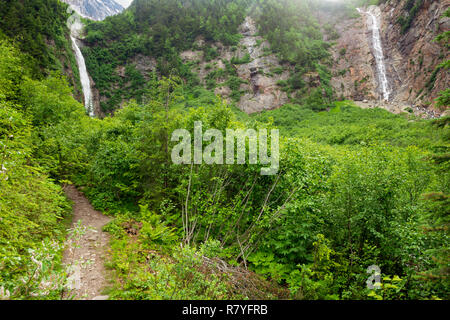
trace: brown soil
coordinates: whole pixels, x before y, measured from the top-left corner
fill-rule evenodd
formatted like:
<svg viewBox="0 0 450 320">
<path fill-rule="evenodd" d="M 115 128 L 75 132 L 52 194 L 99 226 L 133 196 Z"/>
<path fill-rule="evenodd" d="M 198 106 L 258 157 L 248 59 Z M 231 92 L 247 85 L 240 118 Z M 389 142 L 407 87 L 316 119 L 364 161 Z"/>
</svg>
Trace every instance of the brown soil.
<svg viewBox="0 0 450 320">
<path fill-rule="evenodd" d="M 95 210 L 83 194 L 77 190 L 74 186 L 67 186 L 65 190 L 67 197 L 74 202 L 73 211 L 72 228 L 83 231 L 77 236 L 69 236 L 67 248 L 64 254 L 63 261 L 70 271 L 68 284 L 70 291 L 66 294 L 66 298 L 72 298 L 77 300 L 92 299 L 98 300 L 107 299 L 107 296 L 100 296 L 107 285 L 107 273 L 104 265 L 104 261 L 107 253 L 107 247 L 109 243 L 109 235 L 102 231 L 102 227 L 111 220 L 110 218 Z M 80 220 L 81 228 L 77 227 Z"/>
</svg>

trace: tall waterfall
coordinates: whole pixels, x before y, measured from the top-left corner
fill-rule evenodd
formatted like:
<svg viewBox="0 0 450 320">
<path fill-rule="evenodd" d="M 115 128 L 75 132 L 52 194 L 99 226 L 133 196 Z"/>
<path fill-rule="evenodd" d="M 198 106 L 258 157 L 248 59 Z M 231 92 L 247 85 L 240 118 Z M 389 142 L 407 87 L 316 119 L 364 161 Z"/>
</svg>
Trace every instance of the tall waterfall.
<svg viewBox="0 0 450 320">
<path fill-rule="evenodd" d="M 80 76 L 80 80 L 84 96 L 85 107 L 87 112 L 91 118 L 95 116 L 94 112 L 92 96 L 93 96 L 91 86 L 90 79 L 86 67 L 85 60 L 79 47 L 76 41 L 76 37 L 78 36 L 80 31 L 82 27 L 81 23 L 75 23 L 71 25 L 71 35 L 72 45 L 75 52 L 77 62 Z"/>
<path fill-rule="evenodd" d="M 380 11 L 377 6 L 370 6 L 367 11 L 363 11 L 362 9 L 358 8 L 358 12 L 366 14 L 369 18 L 368 28 L 372 31 L 372 42 L 374 55 L 376 63 L 379 85 L 381 91 L 383 95 L 383 99 L 388 102 L 391 91 L 390 93 L 388 80 L 386 74 L 386 70 L 383 51 L 380 35 L 380 26 L 379 19 Z"/>
</svg>

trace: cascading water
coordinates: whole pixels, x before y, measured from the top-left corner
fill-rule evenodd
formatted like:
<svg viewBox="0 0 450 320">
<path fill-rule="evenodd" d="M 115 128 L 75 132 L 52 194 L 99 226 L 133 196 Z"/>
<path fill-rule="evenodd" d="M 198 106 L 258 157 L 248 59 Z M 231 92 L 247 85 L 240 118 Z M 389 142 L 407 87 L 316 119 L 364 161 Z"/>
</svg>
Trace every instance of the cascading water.
<svg viewBox="0 0 450 320">
<path fill-rule="evenodd" d="M 71 31 L 71 35 L 72 45 L 75 52 L 77 62 L 80 75 L 80 80 L 84 96 L 85 106 L 87 112 L 91 117 L 95 117 L 92 98 L 92 92 L 90 80 L 86 67 L 85 60 L 79 47 L 76 41 L 76 37 L 77 37 L 82 27 L 81 23 L 73 23 L 70 27 Z"/>
<path fill-rule="evenodd" d="M 381 41 L 380 34 L 380 30 L 379 23 L 377 15 L 379 14 L 379 8 L 376 6 L 370 6 L 367 11 L 363 11 L 362 9 L 358 8 L 358 12 L 366 14 L 370 18 L 370 22 L 368 25 L 370 31 L 371 28 L 372 34 L 372 38 L 373 50 L 377 69 L 379 84 L 380 89 L 383 95 L 383 100 L 388 101 L 390 96 L 390 92 L 388 80 L 386 74 L 386 69 L 384 60 L 384 56 Z"/>
</svg>

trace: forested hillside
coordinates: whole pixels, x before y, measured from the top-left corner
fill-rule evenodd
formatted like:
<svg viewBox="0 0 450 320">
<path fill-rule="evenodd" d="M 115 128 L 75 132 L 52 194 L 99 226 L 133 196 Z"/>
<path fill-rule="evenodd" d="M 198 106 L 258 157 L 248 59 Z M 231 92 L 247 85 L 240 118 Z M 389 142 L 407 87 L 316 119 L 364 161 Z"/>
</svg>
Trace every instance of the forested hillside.
<svg viewBox="0 0 450 320">
<path fill-rule="evenodd" d="M 146 79 L 154 72 L 164 76 L 174 75 L 182 77 L 191 86 L 197 86 L 199 82 L 198 77 L 191 71 L 191 67 L 183 63 L 179 55 L 181 51 L 192 48 L 197 37 L 202 36 L 208 42 L 220 41 L 226 45 L 235 45 L 239 40 L 238 27 L 244 20 L 249 0 L 219 1 L 189 1 L 181 5 L 180 1 L 169 0 L 164 2 L 143 0 L 134 2 L 123 14 L 111 17 L 101 22 L 92 22 L 87 26 L 85 42 L 89 45 L 83 50 L 86 57 L 88 69 L 102 97 L 107 98 L 102 104 L 102 111 L 114 110 L 125 99 L 136 98 L 139 102 L 146 93 Z M 151 63 L 147 59 L 140 63 L 151 73 L 142 74 L 130 60 L 139 55 L 152 57 Z M 209 60 L 218 54 L 215 50 L 208 44 L 201 48 Z M 116 70 L 120 67 L 125 67 L 124 75 L 119 75 Z"/>
<path fill-rule="evenodd" d="M 77 96 L 80 94 L 81 89 L 77 64 L 75 58 L 72 47 L 66 22 L 69 17 L 66 5 L 58 1 L 52 0 L 21 1 L 17 0 L 5 0 L 0 7 L 0 39 L 7 37 L 15 42 L 22 52 L 29 55 L 30 58 L 23 62 L 28 63 L 32 78 L 41 78 L 53 71 L 57 71 L 66 75 L 70 81 L 71 85 L 75 87 Z"/>
<path fill-rule="evenodd" d="M 56 299 L 60 297 L 60 291 L 64 286 L 63 270 L 60 265 L 62 243 L 66 234 L 67 220 L 70 213 L 70 204 L 64 196 L 60 183 L 50 177 L 54 176 L 49 168 L 59 162 L 55 154 L 40 154 L 43 145 L 51 142 L 43 138 L 44 131 L 62 121 L 66 121 L 77 115 L 84 116 L 83 107 L 71 97 L 72 91 L 64 78 L 59 75 L 52 75 L 40 80 L 33 80 L 32 76 L 35 70 L 27 67 L 35 60 L 28 55 L 23 53 L 8 40 L 0 40 L 0 201 L 0 280 L 1 286 L 0 297 L 5 298 L 5 289 L 15 297 L 30 297 Z"/>
<path fill-rule="evenodd" d="M 115 111 L 101 118 L 89 117 L 80 103 L 75 100 L 76 92 L 58 64 L 66 58 L 52 54 L 54 47 L 43 39 L 67 38 L 63 13 L 68 7 L 55 0 L 25 2 L 48 9 L 55 27 L 48 32 L 35 17 L 32 23 L 37 29 L 23 28 L 13 17 L 14 1 L 0 8 L 1 27 L 17 25 L 15 34 L 4 33 L 0 40 L 0 299 L 60 299 L 72 296 L 67 283 L 68 270 L 61 262 L 66 241 L 83 232 L 76 228 L 68 231 L 71 205 L 63 191 L 70 183 L 83 192 L 95 208 L 113 219 L 103 228 L 111 235 L 109 253 L 104 265 L 110 270 L 110 286 L 104 290 L 110 299 L 376 299 L 380 300 L 449 299 L 448 275 L 449 271 L 449 116 L 423 120 L 409 113 L 397 115 L 379 108 L 361 109 L 351 101 L 337 101 L 329 83 L 332 60 L 310 1 L 272 0 L 161 1 L 135 0 L 128 10 L 99 22 L 88 22 L 83 50 L 91 77 L 104 99 L 103 111 Z M 271 45 L 266 54 L 276 56 L 282 69 L 273 71 L 288 76 L 278 84 L 290 99 L 281 108 L 248 114 L 236 108 L 237 99 L 224 100 L 213 92 L 220 83 L 228 83 L 241 99 L 238 72 L 248 57 L 230 55 L 223 68 L 211 65 L 210 86 L 196 74 L 194 64 L 182 60 L 181 52 L 200 51 L 213 62 L 217 57 L 217 41 L 230 48 L 237 47 L 244 33 L 239 28 L 253 11 L 259 35 Z M 201 120 L 203 133 L 213 128 L 224 134 L 230 129 L 280 130 L 279 170 L 273 175 L 261 175 L 262 160 L 254 164 L 174 164 L 170 157 L 177 143 L 171 137 L 175 129 L 186 129 L 193 137 Z M 152 57 L 157 64 L 144 75 L 130 61 L 139 55 Z M 381 282 L 376 288 L 367 288 L 368 268 L 376 265 L 381 271 Z M 245 159 L 250 159 L 250 140 L 243 147 Z M 22 12 L 25 21 L 35 15 Z M 122 77 L 115 72 L 124 66 Z"/>
<path fill-rule="evenodd" d="M 87 57 L 87 65 L 102 99 L 101 105 L 103 111 L 112 111 L 124 100 L 134 97 L 140 101 L 145 94 L 145 81 L 152 72 L 165 76 L 174 75 L 179 76 L 192 87 L 200 85 L 212 90 L 218 86 L 214 83 L 222 83 L 232 91 L 230 95 L 236 103 L 244 93 L 241 84 L 246 83 L 252 72 L 258 72 L 272 78 L 285 70 L 289 73 L 287 79 L 280 80 L 276 85 L 293 99 L 298 102 L 309 97 L 310 102 L 319 108 L 325 108 L 333 96 L 329 83 L 331 75 L 326 67 L 330 62 L 327 49 L 329 45 L 323 41 L 319 26 L 311 12 L 310 4 L 307 0 L 299 4 L 293 0 L 273 1 L 230 0 L 224 1 L 184 1 L 172 0 L 162 3 L 158 1 L 141 0 L 133 2 L 132 6 L 122 14 L 107 19 L 101 22 L 92 22 L 87 25 L 84 52 Z M 246 50 L 245 43 L 239 42 L 244 36 L 239 28 L 248 14 L 256 20 L 261 40 L 257 40 L 256 46 L 263 46 L 263 39 L 267 40 L 270 45 L 262 47 L 265 56 L 275 53 L 282 65 L 253 71 L 251 65 L 247 75 L 242 76 L 237 68 L 243 64 L 248 64 L 255 60 Z M 187 62 L 179 56 L 187 50 L 194 50 L 200 57 Z M 319 77 L 319 87 L 305 83 L 311 75 Z M 203 60 L 207 63 L 202 72 L 199 67 Z"/>
</svg>

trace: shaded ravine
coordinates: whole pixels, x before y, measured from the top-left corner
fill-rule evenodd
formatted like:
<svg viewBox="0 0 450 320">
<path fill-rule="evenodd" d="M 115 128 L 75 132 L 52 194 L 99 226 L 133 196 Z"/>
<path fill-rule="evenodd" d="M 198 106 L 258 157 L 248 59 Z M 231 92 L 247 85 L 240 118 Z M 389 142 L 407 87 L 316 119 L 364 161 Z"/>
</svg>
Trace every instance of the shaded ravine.
<svg viewBox="0 0 450 320">
<path fill-rule="evenodd" d="M 67 196 L 73 203 L 73 208 L 72 229 L 76 232 L 72 232 L 67 241 L 67 246 L 63 258 L 63 263 L 67 268 L 69 273 L 68 284 L 70 291 L 66 293 L 65 298 L 72 298 L 78 300 L 102 300 L 107 299 L 107 296 L 101 296 L 102 292 L 108 286 L 107 273 L 104 264 L 107 252 L 107 248 L 109 243 L 109 235 L 102 231 L 102 227 L 110 221 L 110 218 L 95 210 L 83 194 L 74 187 L 70 185 L 65 188 L 65 192 Z"/>
</svg>

